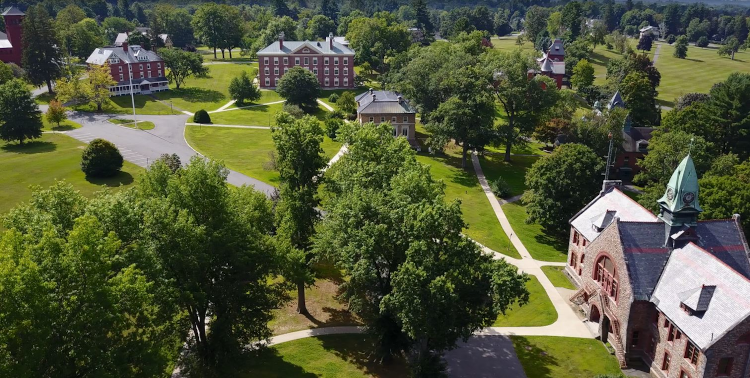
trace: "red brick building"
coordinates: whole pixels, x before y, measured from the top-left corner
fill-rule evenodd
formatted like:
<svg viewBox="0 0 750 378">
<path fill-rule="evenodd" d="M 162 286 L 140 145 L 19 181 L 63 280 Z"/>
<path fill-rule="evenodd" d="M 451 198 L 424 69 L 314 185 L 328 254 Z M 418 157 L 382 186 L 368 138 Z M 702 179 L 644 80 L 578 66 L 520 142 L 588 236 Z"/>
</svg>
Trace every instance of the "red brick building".
<svg viewBox="0 0 750 378">
<path fill-rule="evenodd" d="M 23 51 L 22 37 L 23 33 L 22 21 L 26 15 L 16 7 L 8 7 L 2 14 L 4 19 L 6 32 L 4 33 L 0 32 L 0 61 L 7 63 L 14 63 L 21 66 Z"/>
<path fill-rule="evenodd" d="M 97 48 L 85 62 L 90 65 L 100 65 L 109 64 L 112 78 L 118 83 L 110 88 L 111 96 L 124 95 L 129 95 L 131 82 L 133 94 L 148 94 L 169 89 L 165 71 L 164 61 L 154 52 L 144 49 L 137 45 L 129 46 L 126 41 L 119 47 L 109 47 Z M 127 74 L 132 71 L 131 77 Z"/>
<path fill-rule="evenodd" d="M 406 138 L 412 147 L 418 148 L 419 146 L 416 140 L 416 133 L 415 129 L 416 119 L 416 111 L 398 92 L 384 91 L 374 91 L 372 89 L 359 95 L 355 98 L 358 107 L 357 112 L 357 119 L 360 124 L 370 122 L 377 124 L 389 122 L 393 129 L 393 136 L 397 137 L 401 136 Z"/>
<path fill-rule="evenodd" d="M 555 80 L 558 90 L 562 87 L 565 76 L 565 65 L 564 58 L 565 54 L 562 40 L 556 38 L 550 46 L 549 51 L 542 56 L 542 58 L 537 59 L 539 66 L 538 70 L 529 71 L 529 76 L 532 77 L 535 75 L 539 74 L 550 77 Z"/>
<path fill-rule="evenodd" d="M 731 377 L 744 378 L 750 375 L 750 251 L 737 214 L 731 219 L 697 221 L 700 211 L 697 175 L 691 157 L 687 156 L 673 173 L 663 197 L 658 200 L 660 211 L 657 217 L 614 187 L 605 187 L 602 193 L 571 219 L 568 262 L 566 272 L 580 288 L 571 298 L 584 312 L 592 329 L 603 341 L 611 344 L 622 367 L 645 365 L 651 376 L 673 378 Z"/>
<path fill-rule="evenodd" d="M 626 183 L 630 183 L 636 174 L 640 173 L 641 167 L 636 163 L 648 153 L 648 148 L 650 139 L 655 128 L 651 127 L 633 127 L 629 113 L 626 118 L 622 133 L 623 141 L 622 148 L 615 158 L 613 166 L 613 171 L 618 179 Z M 608 105 L 608 109 L 619 108 L 625 108 L 626 105 L 618 90 L 613 96 Z"/>
<path fill-rule="evenodd" d="M 332 34 L 325 42 L 307 41 L 285 41 L 282 33 L 278 40 L 257 53 L 259 64 L 259 83 L 261 88 L 272 89 L 276 87 L 280 79 L 290 68 L 299 66 L 312 72 L 316 75 L 322 89 L 331 89 L 354 88 L 354 60 L 355 52 L 346 45 L 336 41 Z"/>
</svg>

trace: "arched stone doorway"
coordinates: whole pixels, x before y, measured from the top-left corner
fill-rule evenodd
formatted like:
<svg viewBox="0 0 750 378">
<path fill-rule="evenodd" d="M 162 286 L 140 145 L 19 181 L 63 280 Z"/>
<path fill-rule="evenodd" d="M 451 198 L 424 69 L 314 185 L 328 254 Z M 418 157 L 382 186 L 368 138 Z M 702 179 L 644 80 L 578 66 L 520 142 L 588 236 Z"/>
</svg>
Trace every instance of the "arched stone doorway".
<svg viewBox="0 0 750 378">
<path fill-rule="evenodd" d="M 600 331 L 601 337 L 601 342 L 606 343 L 608 339 L 608 337 L 610 326 L 610 320 L 605 314 L 604 316 L 601 325 L 601 333 Z"/>
<path fill-rule="evenodd" d="M 595 323 L 599 323 L 601 315 L 599 310 L 597 306 L 592 304 L 589 319 L 590 321 Z"/>
</svg>

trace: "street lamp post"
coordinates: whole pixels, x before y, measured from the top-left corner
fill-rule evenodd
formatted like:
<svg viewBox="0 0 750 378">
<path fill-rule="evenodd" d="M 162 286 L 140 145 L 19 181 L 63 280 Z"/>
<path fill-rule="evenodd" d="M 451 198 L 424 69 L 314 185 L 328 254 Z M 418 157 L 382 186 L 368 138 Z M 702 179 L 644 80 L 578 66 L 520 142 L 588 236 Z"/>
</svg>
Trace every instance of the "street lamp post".
<svg viewBox="0 0 750 378">
<path fill-rule="evenodd" d="M 134 129 L 138 129 L 137 123 L 136 112 L 135 108 L 134 97 L 132 81 L 133 74 L 132 71 L 132 63 L 128 62 L 129 79 L 129 83 L 133 113 Z"/>
</svg>

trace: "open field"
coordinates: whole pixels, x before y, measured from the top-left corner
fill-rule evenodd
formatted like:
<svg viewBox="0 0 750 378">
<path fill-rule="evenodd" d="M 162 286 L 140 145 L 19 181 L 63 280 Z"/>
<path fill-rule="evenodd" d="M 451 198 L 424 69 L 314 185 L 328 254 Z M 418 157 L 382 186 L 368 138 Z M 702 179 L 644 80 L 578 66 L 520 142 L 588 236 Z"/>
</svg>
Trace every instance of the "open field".
<svg viewBox="0 0 750 378">
<path fill-rule="evenodd" d="M 708 93 L 714 84 L 725 80 L 731 73 L 736 71 L 750 73 L 750 51 L 740 51 L 735 54 L 735 60 L 718 56 L 716 48 L 700 48 L 693 45 L 688 46 L 687 59 L 680 59 L 673 57 L 674 47 L 663 42 L 660 54 L 655 66 L 661 74 L 661 83 L 657 89 L 659 93 L 657 100 L 660 104 L 672 107 L 676 98 L 684 94 L 693 92 Z"/>
<path fill-rule="evenodd" d="M 568 289 L 575 290 L 576 288 L 567 277 L 563 272 L 564 268 L 556 266 L 542 266 L 541 268 L 547 277 L 555 287 L 560 287 Z"/>
<path fill-rule="evenodd" d="M 256 358 L 248 358 L 246 365 L 241 368 L 236 376 L 246 378 L 306 378 L 310 377 L 333 378 L 343 377 L 352 378 L 404 378 L 408 376 L 405 361 L 399 358 L 388 364 L 380 364 L 375 357 L 376 353 L 373 346 L 373 339 L 367 335 L 330 335 L 301 339 L 277 345 L 265 350 Z"/>
<path fill-rule="evenodd" d="M 210 69 L 207 78 L 199 78 L 191 77 L 185 80 L 180 89 L 175 89 L 172 84 L 169 91 L 158 92 L 153 95 L 159 99 L 168 103 L 171 102 L 178 108 L 192 112 L 202 109 L 209 111 L 216 110 L 231 100 L 228 90 L 231 79 L 239 75 L 242 71 L 246 71 L 253 78 L 257 70 L 257 66 L 249 64 L 214 64 L 206 66 Z"/>
<path fill-rule="evenodd" d="M 283 103 L 269 105 L 261 105 L 240 109 L 209 114 L 212 123 L 217 124 L 239 125 L 252 126 L 262 126 L 269 127 L 275 125 L 275 114 L 283 110 Z"/>
<path fill-rule="evenodd" d="M 227 167 L 272 185 L 277 185 L 279 181 L 278 172 L 269 168 L 266 164 L 271 160 L 270 155 L 275 150 L 270 130 L 260 129 L 250 129 L 228 128 L 205 126 L 187 126 L 185 136 L 190 145 L 204 155 L 223 162 Z M 341 144 L 325 137 L 322 145 L 327 159 L 332 157 L 340 150 Z M 268 169 L 264 168 L 264 164 Z"/>
<path fill-rule="evenodd" d="M 530 280 L 525 284 L 530 294 L 529 302 L 523 306 L 515 304 L 503 315 L 501 313 L 493 324 L 496 327 L 538 326 L 545 326 L 554 323 L 557 319 L 557 313 L 545 291 L 535 276 L 529 275 Z"/>
<path fill-rule="evenodd" d="M 520 195 L 526 189 L 525 180 L 525 173 L 538 158 L 534 156 L 511 156 L 511 162 L 504 162 L 504 154 L 487 152 L 484 155 L 479 157 L 480 163 L 488 182 L 498 178 L 502 177 L 510 187 L 511 191 L 511 196 Z"/>
<path fill-rule="evenodd" d="M 460 152 L 448 150 L 447 155 L 418 155 L 418 161 L 431 167 L 431 175 L 437 180 L 442 180 L 445 184 L 446 200 L 460 199 L 464 221 L 468 224 L 468 228 L 464 232 L 471 238 L 496 251 L 517 258 L 521 257 L 511 244 L 501 227 L 478 181 L 471 165 L 471 160 L 467 161 L 469 167 L 465 170 L 461 168 Z"/>
<path fill-rule="evenodd" d="M 114 177 L 105 179 L 87 179 L 81 170 L 80 165 L 81 155 L 85 144 L 65 135 L 59 134 L 44 134 L 41 139 L 26 143 L 22 146 L 12 143 L 0 145 L 0 172 L 3 172 L 3 178 L 0 182 L 0 214 L 4 213 L 21 202 L 28 200 L 31 196 L 31 190 L 29 186 L 38 185 L 44 188 L 48 187 L 58 180 L 64 180 L 70 183 L 83 194 L 89 196 L 105 187 L 120 188 L 131 185 L 143 169 L 125 161 L 121 174 Z"/>
<path fill-rule="evenodd" d="M 175 109 L 174 111 L 167 105 L 162 104 L 150 97 L 145 95 L 134 95 L 132 101 L 130 96 L 118 96 L 112 97 L 102 106 L 102 113 L 128 114 L 132 114 L 133 110 L 133 101 L 135 105 L 136 114 L 147 115 L 164 115 L 177 114 L 180 112 Z M 97 107 L 92 103 L 72 106 L 71 109 L 86 112 L 97 112 Z"/>
<path fill-rule="evenodd" d="M 529 224 L 525 223 L 527 216 L 525 207 L 519 202 L 504 204 L 502 208 L 517 237 L 522 241 L 533 258 L 541 261 L 564 262 L 567 258 L 567 241 L 553 238 L 547 236 L 538 224 Z"/>
<path fill-rule="evenodd" d="M 248 56 L 242 56 L 240 48 L 235 48 L 232 52 L 232 58 L 230 59 L 228 50 L 225 50 L 224 57 L 223 59 L 220 49 L 216 49 L 216 58 L 214 58 L 213 50 L 206 46 L 202 46 L 197 48 L 197 52 L 202 56 L 205 62 L 232 62 L 239 63 L 246 62 L 250 62 L 253 60 Z"/>
<path fill-rule="evenodd" d="M 617 360 L 614 356 L 609 354 L 600 340 L 562 337 L 534 336 L 523 337 L 519 336 L 511 336 L 515 350 L 527 376 L 537 378 L 590 378 L 600 374 L 621 374 Z"/>
</svg>

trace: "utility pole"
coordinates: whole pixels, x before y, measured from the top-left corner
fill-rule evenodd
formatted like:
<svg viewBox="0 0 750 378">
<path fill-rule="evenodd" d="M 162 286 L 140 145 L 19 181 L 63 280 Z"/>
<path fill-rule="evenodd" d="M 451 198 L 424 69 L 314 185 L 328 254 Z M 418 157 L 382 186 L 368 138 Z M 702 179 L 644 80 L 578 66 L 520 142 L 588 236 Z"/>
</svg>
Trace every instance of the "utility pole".
<svg viewBox="0 0 750 378">
<path fill-rule="evenodd" d="M 128 61 L 129 81 L 130 90 L 132 106 L 133 110 L 133 114 L 134 128 L 138 130 L 137 122 L 135 106 L 134 101 L 134 97 L 132 81 L 133 74 L 132 71 L 132 63 Z M 129 57 L 128 60 L 130 60 Z"/>
<path fill-rule="evenodd" d="M 604 181 L 608 180 L 612 156 L 613 144 L 613 137 L 611 131 L 608 135 L 609 139 L 609 149 L 607 157 L 607 161 Z"/>
</svg>

